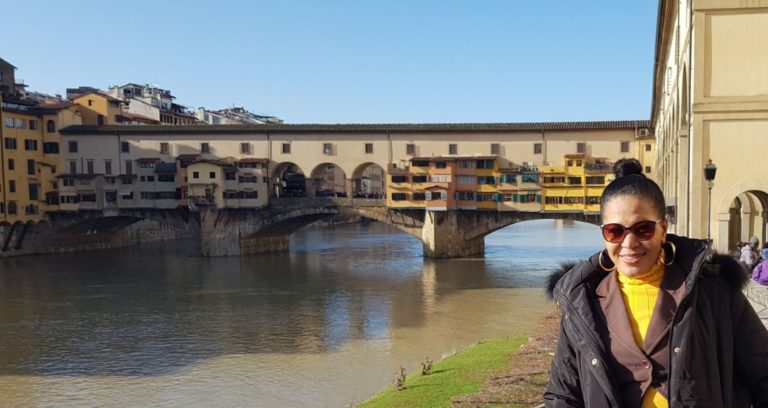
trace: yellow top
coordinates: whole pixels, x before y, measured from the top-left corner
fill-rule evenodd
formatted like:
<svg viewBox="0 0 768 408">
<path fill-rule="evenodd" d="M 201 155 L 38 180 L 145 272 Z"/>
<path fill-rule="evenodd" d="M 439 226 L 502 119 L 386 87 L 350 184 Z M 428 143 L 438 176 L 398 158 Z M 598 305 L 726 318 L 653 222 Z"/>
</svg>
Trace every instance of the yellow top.
<svg viewBox="0 0 768 408">
<path fill-rule="evenodd" d="M 626 308 L 635 341 L 639 348 L 643 349 L 643 343 L 657 299 L 659 290 L 664 274 L 663 258 L 660 258 L 650 272 L 641 276 L 631 277 L 624 275 L 620 271 L 617 273 L 619 285 Z M 669 407 L 667 399 L 653 387 L 649 387 L 643 396 L 641 407 Z"/>
</svg>

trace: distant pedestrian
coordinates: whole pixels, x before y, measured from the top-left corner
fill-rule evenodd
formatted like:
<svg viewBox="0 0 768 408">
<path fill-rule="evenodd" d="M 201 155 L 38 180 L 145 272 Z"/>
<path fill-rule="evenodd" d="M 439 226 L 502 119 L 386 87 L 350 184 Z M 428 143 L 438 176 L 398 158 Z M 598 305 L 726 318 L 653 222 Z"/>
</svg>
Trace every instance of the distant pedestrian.
<svg viewBox="0 0 768 408">
<path fill-rule="evenodd" d="M 752 279 L 762 285 L 768 285 L 768 248 L 762 249 L 760 253 L 761 261 L 754 269 L 752 275 Z"/>
<path fill-rule="evenodd" d="M 759 242 L 758 238 L 753 236 L 747 244 L 742 247 L 739 261 L 744 267 L 748 271 L 752 270 L 759 261 L 757 249 Z"/>
</svg>

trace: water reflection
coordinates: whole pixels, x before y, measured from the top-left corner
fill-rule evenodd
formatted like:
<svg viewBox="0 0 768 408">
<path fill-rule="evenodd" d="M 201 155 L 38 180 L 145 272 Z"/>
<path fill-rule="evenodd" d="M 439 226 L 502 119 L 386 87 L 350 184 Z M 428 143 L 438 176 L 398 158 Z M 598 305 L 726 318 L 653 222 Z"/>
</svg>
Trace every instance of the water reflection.
<svg viewBox="0 0 768 408">
<path fill-rule="evenodd" d="M 156 390 L 146 402 L 181 401 L 201 393 L 190 393 L 188 381 L 203 381 L 209 392 L 241 382 L 236 373 L 261 384 L 227 394 L 235 405 L 258 400 L 254 394 L 263 393 L 287 406 L 316 402 L 318 393 L 334 405 L 367 396 L 390 380 L 386 370 L 429 354 L 434 357 L 486 337 L 505 335 L 533 323 L 526 321 L 540 314 L 545 303 L 539 289 L 527 292 L 512 288 L 540 287 L 546 274 L 559 260 L 586 256 L 599 245 L 594 228 L 575 225 L 554 229 L 550 222 L 497 232 L 488 238 L 486 259 L 423 260 L 419 241 L 379 224 L 303 231 L 292 237 L 290 253 L 234 258 L 201 258 L 194 241 L 144 246 L 127 250 L 5 259 L 0 262 L 0 392 L 28 384 L 42 385 L 29 376 L 50 377 L 42 389 L 79 387 L 95 396 L 85 404 L 104 402 L 97 395 L 115 397 L 102 386 L 133 395 Z M 41 391 L 45 401 L 73 403 Z M 153 383 L 135 383 L 138 377 L 153 377 Z M 332 388 L 334 380 L 341 389 L 355 388 L 354 394 Z M 175 391 L 156 391 L 161 383 Z M 40 392 L 29 391 L 29 398 L 41 397 Z M 306 395 L 296 395 L 296 388 L 306 389 Z M 66 380 L 81 377 L 85 383 Z M 23 392 L 18 401 L 28 403 Z M 325 377 L 334 372 L 336 380 Z"/>
</svg>

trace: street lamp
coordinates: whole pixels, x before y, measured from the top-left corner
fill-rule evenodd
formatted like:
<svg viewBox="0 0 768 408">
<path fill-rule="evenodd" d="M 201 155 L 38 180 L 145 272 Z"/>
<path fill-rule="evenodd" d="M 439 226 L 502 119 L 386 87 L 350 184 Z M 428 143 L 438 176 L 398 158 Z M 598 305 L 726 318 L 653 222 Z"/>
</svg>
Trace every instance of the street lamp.
<svg viewBox="0 0 768 408">
<path fill-rule="evenodd" d="M 714 181 L 716 174 L 717 168 L 710 158 L 707 163 L 704 167 L 705 179 L 707 180 L 708 194 L 708 216 L 707 239 L 711 242 L 711 191 L 714 185 Z"/>
</svg>

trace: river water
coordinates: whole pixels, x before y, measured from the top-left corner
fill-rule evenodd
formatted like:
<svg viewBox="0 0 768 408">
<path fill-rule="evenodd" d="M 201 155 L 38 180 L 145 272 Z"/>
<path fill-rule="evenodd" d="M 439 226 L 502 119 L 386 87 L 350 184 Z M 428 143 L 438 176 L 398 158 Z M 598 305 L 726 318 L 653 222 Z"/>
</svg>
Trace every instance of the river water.
<svg viewBox="0 0 768 408">
<path fill-rule="evenodd" d="M 147 244 L 138 247 L 88 253 L 32 256 L 0 260 L 0 406 L 71 407 L 186 406 L 343 407 L 366 399 L 393 381 L 401 365 L 414 372 L 427 355 L 434 361 L 482 339 L 526 333 L 552 305 L 545 300 L 542 288 L 546 274 L 562 260 L 584 258 L 601 247 L 600 236 L 595 226 L 546 220 L 522 223 L 496 232 L 487 237 L 485 259 L 423 260 L 420 241 L 378 222 L 303 230 L 292 235 L 290 252 L 233 258 L 202 258 L 195 240 Z"/>
</svg>

